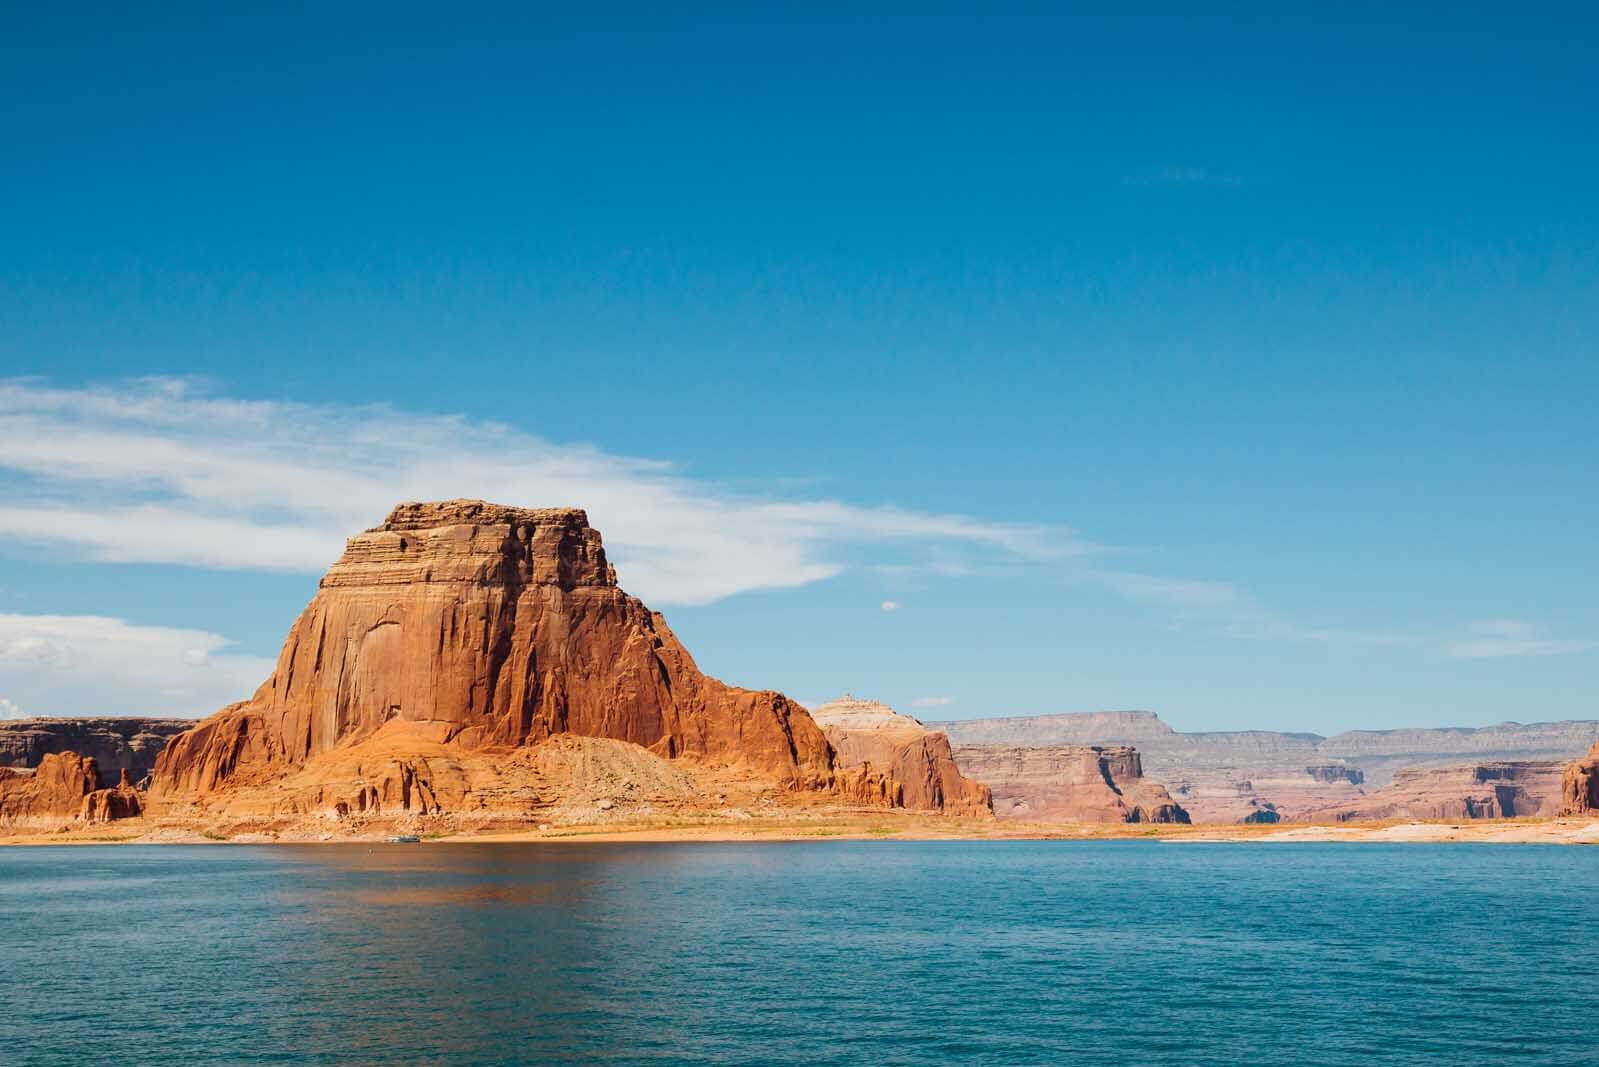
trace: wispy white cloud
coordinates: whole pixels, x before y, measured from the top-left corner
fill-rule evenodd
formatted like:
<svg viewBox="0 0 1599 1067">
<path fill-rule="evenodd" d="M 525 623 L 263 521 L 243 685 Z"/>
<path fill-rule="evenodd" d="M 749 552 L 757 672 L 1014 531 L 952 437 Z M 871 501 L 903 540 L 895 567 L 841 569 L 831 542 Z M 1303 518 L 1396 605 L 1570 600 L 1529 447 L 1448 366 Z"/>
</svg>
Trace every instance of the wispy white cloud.
<svg viewBox="0 0 1599 1067">
<path fill-rule="evenodd" d="M 604 536 L 628 589 L 658 603 L 708 603 L 743 591 L 800 586 L 834 576 L 878 546 L 894 544 L 896 556 L 925 549 L 931 567 L 958 568 L 950 556 L 961 553 L 1035 561 L 1083 555 L 1096 548 L 1063 529 L 827 499 L 783 499 L 736 492 L 686 475 L 664 461 L 614 455 L 586 445 L 556 444 L 504 425 L 382 407 L 345 407 L 238 400 L 210 394 L 189 381 L 160 380 L 64 389 L 21 379 L 0 384 L 0 472 L 10 472 L 0 519 L 0 538 L 69 549 L 95 560 L 317 573 L 333 562 L 350 533 L 374 525 L 399 500 L 476 497 L 514 504 L 583 506 Z"/>
<path fill-rule="evenodd" d="M 884 600 L 880 605 L 880 611 L 887 613 L 895 612 L 899 610 L 901 606 L 898 602 L 891 600 Z"/>
<path fill-rule="evenodd" d="M 0 720 L 8 720 L 24 718 L 25 714 L 22 708 L 10 699 L 0 698 Z"/>
<path fill-rule="evenodd" d="M 1446 646 L 1447 655 L 1458 658 L 1472 658 L 1536 657 L 1579 653 L 1599 648 L 1599 639 L 1559 639 L 1548 637 L 1540 627 L 1527 621 L 1515 619 L 1485 619 L 1472 623 L 1473 636 L 1453 641 Z"/>
<path fill-rule="evenodd" d="M 951 704 L 955 698 L 948 696 L 925 696 L 914 698 L 911 702 L 912 706 L 918 708 L 931 708 L 942 707 Z"/>
<path fill-rule="evenodd" d="M 1121 571 L 1097 571 L 1094 576 L 1102 584 L 1127 598 L 1187 610 L 1255 610 L 1253 598 L 1230 582 L 1176 578 Z"/>
<path fill-rule="evenodd" d="M 200 715 L 250 695 L 274 668 L 271 659 L 229 652 L 232 641 L 205 630 L 136 625 L 119 618 L 93 616 L 0 614 L 0 690 L 9 693 L 0 717 L 15 717 L 24 705 L 32 715 L 115 714 Z"/>
</svg>

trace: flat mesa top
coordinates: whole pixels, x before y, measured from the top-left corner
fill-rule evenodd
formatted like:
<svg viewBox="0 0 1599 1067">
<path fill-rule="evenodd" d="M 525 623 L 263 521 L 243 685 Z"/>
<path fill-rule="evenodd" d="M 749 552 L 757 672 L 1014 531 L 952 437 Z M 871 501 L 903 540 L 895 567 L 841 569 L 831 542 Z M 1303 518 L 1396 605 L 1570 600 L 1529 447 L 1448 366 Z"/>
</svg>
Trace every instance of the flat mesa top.
<svg viewBox="0 0 1599 1067">
<path fill-rule="evenodd" d="M 382 524 L 367 532 L 418 530 L 458 524 L 486 525 L 545 524 L 588 527 L 586 511 L 580 508 L 528 508 L 511 506 L 470 499 L 456 499 L 430 502 L 407 502 L 396 505 Z"/>
</svg>

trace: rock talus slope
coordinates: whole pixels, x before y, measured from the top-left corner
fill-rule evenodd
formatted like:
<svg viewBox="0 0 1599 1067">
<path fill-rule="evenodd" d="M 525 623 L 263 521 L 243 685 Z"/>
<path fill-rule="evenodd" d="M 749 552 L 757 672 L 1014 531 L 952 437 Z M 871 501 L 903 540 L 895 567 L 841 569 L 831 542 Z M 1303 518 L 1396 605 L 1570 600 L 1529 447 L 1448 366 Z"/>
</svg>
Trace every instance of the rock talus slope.
<svg viewBox="0 0 1599 1067">
<path fill-rule="evenodd" d="M 634 744 L 661 758 L 738 771 L 793 791 L 816 791 L 852 802 L 887 804 L 895 788 L 881 776 L 853 774 L 837 767 L 833 748 L 803 708 L 776 692 L 738 689 L 703 675 L 661 616 L 619 588 L 597 532 L 578 509 L 527 509 L 461 500 L 398 505 L 380 526 L 353 537 L 287 635 L 274 672 L 249 701 L 229 706 L 171 741 L 156 763 L 152 799 L 194 799 L 256 787 L 271 789 L 278 810 L 379 806 L 426 812 L 450 803 L 477 806 L 514 795 L 515 751 L 564 734 Z"/>
<path fill-rule="evenodd" d="M 899 714 L 887 705 L 846 695 L 811 709 L 811 714 L 834 747 L 843 766 L 885 771 L 900 784 L 902 805 L 910 810 L 938 811 L 950 814 L 987 814 L 993 808 L 989 787 L 962 774 L 945 735 L 931 730 L 915 718 Z"/>
</svg>

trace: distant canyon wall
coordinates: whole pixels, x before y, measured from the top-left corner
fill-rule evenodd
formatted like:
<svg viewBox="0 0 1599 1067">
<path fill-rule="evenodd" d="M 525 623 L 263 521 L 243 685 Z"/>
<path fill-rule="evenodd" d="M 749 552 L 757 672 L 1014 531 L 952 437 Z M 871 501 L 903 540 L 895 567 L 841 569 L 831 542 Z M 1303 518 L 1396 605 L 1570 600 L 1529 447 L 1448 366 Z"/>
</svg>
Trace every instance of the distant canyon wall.
<svg viewBox="0 0 1599 1067">
<path fill-rule="evenodd" d="M 72 753 L 95 761 L 97 771 L 106 786 L 117 780 L 123 771 L 136 783 L 152 773 L 158 756 L 172 738 L 197 725 L 193 719 L 125 717 L 84 717 L 80 718 L 34 718 L 0 721 L 0 767 L 37 768 L 46 755 Z"/>
<path fill-rule="evenodd" d="M 1507 809 L 1518 814 L 1550 813 L 1558 807 L 1560 771 L 1599 739 L 1599 721 L 1583 720 L 1528 724 L 1505 723 L 1489 727 L 1352 731 L 1329 737 L 1308 733 L 1253 731 L 1184 733 L 1175 731 L 1149 711 L 1125 711 L 969 720 L 935 724 L 951 737 L 960 765 L 995 788 L 996 813 L 1007 807 L 1007 790 L 977 771 L 1008 748 L 1040 748 L 1063 745 L 1137 746 L 1147 779 L 1162 783 L 1197 823 L 1227 823 L 1314 819 L 1397 817 L 1410 810 L 1417 817 L 1502 817 Z M 1521 775 L 1521 781 L 1487 786 L 1488 778 L 1509 773 Z"/>
</svg>

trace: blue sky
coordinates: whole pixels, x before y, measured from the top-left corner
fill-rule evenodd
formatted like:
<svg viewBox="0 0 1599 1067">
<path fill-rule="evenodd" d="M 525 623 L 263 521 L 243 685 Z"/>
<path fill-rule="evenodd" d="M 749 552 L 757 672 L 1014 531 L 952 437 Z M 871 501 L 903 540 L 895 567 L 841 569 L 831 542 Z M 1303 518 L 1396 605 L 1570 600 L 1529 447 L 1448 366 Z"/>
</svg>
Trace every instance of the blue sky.
<svg viewBox="0 0 1599 1067">
<path fill-rule="evenodd" d="M 0 180 L 0 536 L 0 713 L 201 712 L 252 689 L 341 538 L 405 495 L 512 494 L 512 504 L 589 506 L 629 587 L 662 609 L 708 671 L 813 701 L 850 689 L 931 718 L 1141 707 L 1185 729 L 1336 729 L 1599 717 L 1594 473 L 1599 466 L 1599 82 L 1591 63 L 1599 23 L 1582 8 L 1506 19 L 1392 9 L 1349 16 L 866 18 L 812 8 L 792 15 L 615 13 L 583 22 L 523 5 L 458 12 L 390 5 L 364 10 L 10 12 L 0 16 L 0 91 L 9 99 Z"/>
</svg>

